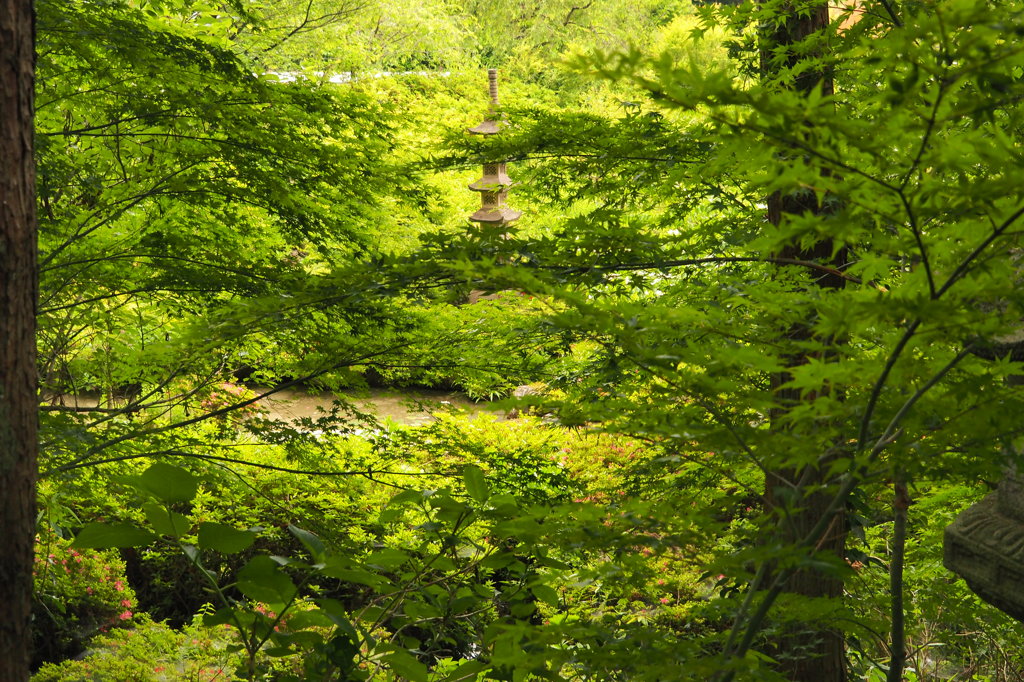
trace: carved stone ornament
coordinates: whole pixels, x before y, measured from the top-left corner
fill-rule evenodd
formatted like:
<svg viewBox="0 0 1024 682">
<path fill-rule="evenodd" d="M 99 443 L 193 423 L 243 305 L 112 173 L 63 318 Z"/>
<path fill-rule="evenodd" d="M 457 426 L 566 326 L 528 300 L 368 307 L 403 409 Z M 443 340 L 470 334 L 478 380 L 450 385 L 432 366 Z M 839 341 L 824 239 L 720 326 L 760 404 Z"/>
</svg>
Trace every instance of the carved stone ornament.
<svg viewBox="0 0 1024 682">
<path fill-rule="evenodd" d="M 944 566 L 965 579 L 969 588 L 985 601 L 1024 623 L 1024 484 L 1024 480 L 1016 467 L 1011 466 L 996 491 L 963 512 L 944 531 Z M 1024 322 L 1011 332 L 991 339 L 977 339 L 971 352 L 991 361 L 1007 357 L 1016 362 L 1024 361 Z M 1004 312 L 1005 302 L 979 304 L 979 309 Z M 1008 385 L 1024 390 L 1024 376 L 1016 375 L 1007 378 Z M 1010 256 L 1021 261 L 1021 254 L 1013 251 Z"/>
<path fill-rule="evenodd" d="M 505 205 L 509 187 L 513 184 L 507 173 L 505 161 L 484 164 L 482 177 L 468 186 L 470 190 L 481 193 L 481 208 L 470 216 L 471 221 L 483 224 L 501 226 L 510 224 L 521 216 L 521 212 L 513 209 Z M 472 134 L 485 135 L 499 134 L 502 124 L 497 115 L 499 105 L 496 69 L 488 69 L 490 100 L 490 108 L 484 121 L 478 125 L 467 130 Z"/>
<path fill-rule="evenodd" d="M 1024 488 L 1020 477 L 1010 473 L 999 485 L 997 490 L 959 515 L 945 531 L 944 548 L 944 566 L 964 578 L 969 588 L 985 601 L 1024 623 Z"/>
</svg>

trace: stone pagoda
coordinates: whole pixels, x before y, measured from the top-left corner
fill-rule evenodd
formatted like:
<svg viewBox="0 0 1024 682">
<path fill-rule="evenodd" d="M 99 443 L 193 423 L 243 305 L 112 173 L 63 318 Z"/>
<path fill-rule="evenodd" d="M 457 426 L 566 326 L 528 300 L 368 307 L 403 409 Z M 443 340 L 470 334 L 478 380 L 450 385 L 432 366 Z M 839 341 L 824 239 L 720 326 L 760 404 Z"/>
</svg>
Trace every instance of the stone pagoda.
<svg viewBox="0 0 1024 682">
<path fill-rule="evenodd" d="M 512 183 L 507 173 L 505 162 L 483 164 L 483 176 L 468 186 L 470 190 L 481 193 L 481 208 L 470 216 L 470 220 L 483 225 L 500 227 L 512 223 L 521 216 L 521 212 L 505 206 L 508 190 Z M 499 133 L 502 126 L 498 114 L 499 100 L 498 96 L 497 69 L 488 69 L 490 100 L 490 107 L 484 121 L 478 125 L 468 129 L 469 133 L 480 135 L 494 135 Z"/>
</svg>

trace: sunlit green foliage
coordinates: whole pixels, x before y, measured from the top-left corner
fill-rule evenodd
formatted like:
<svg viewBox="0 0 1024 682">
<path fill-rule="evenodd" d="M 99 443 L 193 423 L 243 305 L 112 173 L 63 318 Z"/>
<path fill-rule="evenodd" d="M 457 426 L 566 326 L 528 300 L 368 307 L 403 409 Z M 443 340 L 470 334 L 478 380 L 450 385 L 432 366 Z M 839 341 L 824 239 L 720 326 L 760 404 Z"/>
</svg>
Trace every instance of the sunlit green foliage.
<svg viewBox="0 0 1024 682">
<path fill-rule="evenodd" d="M 42 519 L 64 552 L 119 547 L 141 608 L 170 626 L 135 620 L 151 659 L 120 631 L 93 641 L 103 676 L 145 675 L 148 663 L 190 676 L 209 665 L 245 679 L 308 680 L 642 680 L 777 679 L 774 662 L 801 654 L 773 646 L 783 630 L 834 628 L 845 634 L 853 674 L 882 680 L 889 658 L 890 481 L 908 479 L 913 498 L 906 579 L 912 670 L 919 680 L 980 675 L 1011 681 L 1022 670 L 1020 633 L 987 611 L 939 565 L 939 531 L 1015 458 L 1021 395 L 1005 381 L 1021 370 L 1001 338 L 1020 327 L 1019 223 L 1023 215 L 1020 8 L 954 0 L 927 4 L 864 3 L 858 24 L 807 38 L 793 67 L 781 51 L 763 58 L 784 65 L 763 78 L 756 32 L 793 9 L 773 2 L 727 8 L 611 3 L 378 3 L 41 0 L 39 6 L 40 367 L 44 401 Z M 530 383 L 518 420 L 442 416 L 420 429 L 386 428 L 348 404 L 296 425 L 261 414 L 253 386 L 301 384 L 333 389 L 366 384 L 454 386 L 482 400 Z M 483 160 L 513 160 L 513 204 L 527 213 L 512 229 L 479 229 L 463 220 L 478 198 L 465 190 Z M 846 561 L 815 551 L 820 533 L 790 544 L 778 530 L 817 492 L 847 509 L 852 531 Z M 486 141 L 465 137 L 486 106 L 480 78 L 459 68 L 502 65 L 505 134 Z M 803 601 L 778 593 L 778 576 L 797 569 L 844 577 L 852 600 Z M 764 199 L 773 192 L 817 198 L 831 210 L 768 223 Z M 828 465 L 819 486 L 793 484 L 764 506 L 764 472 Z M 89 609 L 89 632 L 73 633 L 75 607 L 55 619 L 54 649 L 90 634 L 110 614 L 78 593 Z M 782 246 L 827 240 L 846 261 L 778 258 Z M 837 91 L 803 94 L 787 87 L 809 69 L 834 71 Z M 41 609 L 78 588 L 38 573 Z M 39 679 L 87 679 L 81 664 L 41 670 Z M 774 380 L 785 367 L 800 400 L 782 404 Z M 187 650 L 197 612 L 212 632 Z M 811 286 L 824 275 L 842 278 L 842 289 Z M 470 291 L 496 293 L 496 299 L 466 306 Z"/>
</svg>

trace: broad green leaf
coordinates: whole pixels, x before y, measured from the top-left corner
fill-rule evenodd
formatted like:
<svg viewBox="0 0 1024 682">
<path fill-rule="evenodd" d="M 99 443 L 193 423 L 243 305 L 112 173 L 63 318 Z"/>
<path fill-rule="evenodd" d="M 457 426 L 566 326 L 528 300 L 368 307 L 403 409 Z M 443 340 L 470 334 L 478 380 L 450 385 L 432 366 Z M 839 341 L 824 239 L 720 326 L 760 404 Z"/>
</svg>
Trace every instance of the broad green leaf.
<svg viewBox="0 0 1024 682">
<path fill-rule="evenodd" d="M 158 534 L 177 538 L 187 534 L 191 527 L 191 523 L 185 515 L 176 512 L 156 503 L 148 502 L 142 506 L 147 519 Z"/>
<path fill-rule="evenodd" d="M 198 481 L 192 474 L 181 468 L 161 462 L 156 462 L 149 467 L 139 478 L 140 485 L 146 490 L 165 502 L 188 502 L 192 500 L 198 491 Z"/>
<path fill-rule="evenodd" d="M 300 611 L 288 616 L 288 628 L 293 631 L 313 627 L 329 627 L 333 625 L 333 621 L 326 613 L 318 609 L 307 611 Z"/>
<path fill-rule="evenodd" d="M 485 557 L 480 561 L 480 565 L 485 568 L 494 569 L 501 569 L 511 564 L 516 560 L 513 554 L 509 552 L 496 552 Z"/>
<path fill-rule="evenodd" d="M 212 627 L 219 625 L 233 622 L 234 609 L 226 607 L 222 607 L 212 614 L 204 614 L 202 619 L 203 623 L 206 627 Z"/>
<path fill-rule="evenodd" d="M 560 605 L 560 600 L 557 591 L 548 585 L 541 583 L 529 587 L 535 597 L 552 606 L 556 607 Z"/>
<path fill-rule="evenodd" d="M 150 544 L 158 538 L 155 534 L 126 523 L 89 523 L 75 537 L 71 547 L 100 549 L 134 547 Z"/>
<path fill-rule="evenodd" d="M 423 491 L 413 490 L 405 490 L 393 496 L 388 502 L 388 506 L 397 506 L 420 501 L 426 496 Z"/>
<path fill-rule="evenodd" d="M 368 555 L 365 560 L 367 565 L 378 567 L 385 569 L 393 569 L 399 567 L 411 558 L 408 554 L 400 550 L 392 548 L 384 548 Z"/>
<path fill-rule="evenodd" d="M 276 563 L 266 556 L 257 556 L 252 559 L 239 571 L 236 586 L 244 595 L 254 600 L 272 604 L 283 604 L 289 602 L 296 593 L 297 589 L 289 576 L 284 573 Z"/>
<path fill-rule="evenodd" d="M 386 580 L 378 575 L 358 567 L 351 567 L 340 565 L 330 565 L 320 570 L 320 574 L 346 582 L 361 584 L 378 589 L 387 584 Z"/>
<path fill-rule="evenodd" d="M 387 655 L 382 658 L 394 672 L 411 682 L 427 682 L 428 678 L 428 670 L 426 666 L 404 650 L 397 650 L 392 653 Z"/>
<path fill-rule="evenodd" d="M 353 633 L 344 633 L 336 635 L 330 640 L 326 644 L 324 648 L 326 655 L 331 662 L 338 667 L 343 674 L 353 669 L 355 665 L 355 659 L 359 652 L 359 647 Z"/>
<path fill-rule="evenodd" d="M 396 506 L 387 506 L 381 510 L 378 516 L 378 523 L 386 525 L 392 523 L 401 517 L 406 511 L 399 505 Z"/>
<path fill-rule="evenodd" d="M 289 523 L 288 530 L 297 538 L 298 538 L 310 553 L 315 561 L 319 561 L 324 556 L 326 549 L 320 538 L 310 532 Z"/>
<path fill-rule="evenodd" d="M 295 617 L 293 616 L 288 618 L 288 627 L 291 631 L 286 634 L 279 634 L 274 637 L 290 647 L 297 648 L 301 650 L 310 651 L 323 646 L 324 642 L 324 636 L 320 632 L 308 630 L 300 631 L 293 631 L 299 629 L 294 625 Z M 327 627 L 331 626 L 328 620 Z"/>
<path fill-rule="evenodd" d="M 198 532 L 198 545 L 205 550 L 212 550 L 228 554 L 237 553 L 243 551 L 251 546 L 255 540 L 256 534 L 250 531 L 239 530 L 227 525 L 211 522 L 205 522 L 200 525 Z"/>
<path fill-rule="evenodd" d="M 478 660 L 470 660 L 464 662 L 441 681 L 444 682 L 471 682 L 477 680 L 480 673 L 484 672 L 488 666 L 484 663 Z"/>
<path fill-rule="evenodd" d="M 442 615 L 440 610 L 435 606 L 423 602 L 407 601 L 403 606 L 403 610 L 408 617 L 419 620 L 438 617 Z"/>
<path fill-rule="evenodd" d="M 344 605 L 338 600 L 329 598 L 324 598 L 317 601 L 323 611 L 339 629 L 342 632 L 354 639 L 358 637 L 356 631 L 348 619 L 348 611 Z"/>
<path fill-rule="evenodd" d="M 488 485 L 484 475 L 481 469 L 474 465 L 466 465 L 463 470 L 463 477 L 467 492 L 476 501 L 482 503 L 486 501 L 489 495 Z"/>
</svg>

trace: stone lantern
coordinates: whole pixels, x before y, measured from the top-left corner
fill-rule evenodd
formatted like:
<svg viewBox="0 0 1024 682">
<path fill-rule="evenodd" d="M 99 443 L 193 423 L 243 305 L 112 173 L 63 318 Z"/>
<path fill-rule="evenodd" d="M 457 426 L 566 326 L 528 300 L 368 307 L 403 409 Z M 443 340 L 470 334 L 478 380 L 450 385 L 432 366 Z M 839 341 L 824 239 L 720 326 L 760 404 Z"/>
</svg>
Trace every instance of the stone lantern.
<svg viewBox="0 0 1024 682">
<path fill-rule="evenodd" d="M 508 190 L 512 183 L 507 173 L 505 161 L 483 164 L 483 176 L 468 186 L 470 190 L 481 193 L 481 208 L 471 215 L 469 219 L 482 225 L 503 226 L 512 223 L 521 216 L 521 212 L 505 206 Z M 489 69 L 488 74 L 490 97 L 490 107 L 484 121 L 472 128 L 467 129 L 470 133 L 480 135 L 494 135 L 499 133 L 502 125 L 498 118 L 497 110 L 499 105 L 496 69 Z"/>
<path fill-rule="evenodd" d="M 1019 621 L 1024 622 L 1024 489 L 1021 478 L 1011 471 L 994 492 L 960 514 L 945 530 L 944 547 L 944 566 L 964 578 L 969 588 L 984 600 Z"/>
<path fill-rule="evenodd" d="M 944 565 L 965 580 L 969 588 L 985 601 L 1019 621 L 1024 622 L 1024 478 L 1015 467 L 1010 467 L 995 491 L 963 512 L 944 531 Z M 986 349 L 976 354 L 992 359 L 1009 354 L 1012 359 L 1018 361 L 1024 359 L 1024 327 L 1015 333 L 995 340 Z M 1009 379 L 1011 385 L 1024 387 L 1024 376 L 1016 376 Z"/>
</svg>

